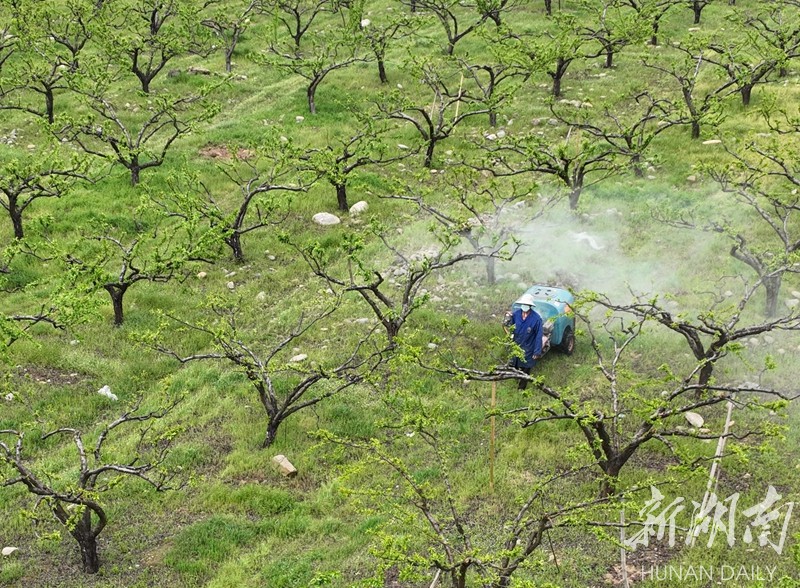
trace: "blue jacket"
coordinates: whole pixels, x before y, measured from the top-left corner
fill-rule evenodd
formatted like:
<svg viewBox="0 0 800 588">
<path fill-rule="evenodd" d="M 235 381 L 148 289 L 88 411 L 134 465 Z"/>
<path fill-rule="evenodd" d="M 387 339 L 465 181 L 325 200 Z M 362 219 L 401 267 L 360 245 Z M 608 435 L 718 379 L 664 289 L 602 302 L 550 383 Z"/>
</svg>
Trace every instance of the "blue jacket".
<svg viewBox="0 0 800 588">
<path fill-rule="evenodd" d="M 516 357 L 512 362 L 512 367 L 519 367 L 532 368 L 535 364 L 534 356 L 539 357 L 542 352 L 543 323 L 541 318 L 535 310 L 531 310 L 526 319 L 522 319 L 522 309 L 517 309 L 512 312 L 511 323 L 513 327 L 513 340 L 523 351 L 525 356 L 524 361 Z"/>
</svg>

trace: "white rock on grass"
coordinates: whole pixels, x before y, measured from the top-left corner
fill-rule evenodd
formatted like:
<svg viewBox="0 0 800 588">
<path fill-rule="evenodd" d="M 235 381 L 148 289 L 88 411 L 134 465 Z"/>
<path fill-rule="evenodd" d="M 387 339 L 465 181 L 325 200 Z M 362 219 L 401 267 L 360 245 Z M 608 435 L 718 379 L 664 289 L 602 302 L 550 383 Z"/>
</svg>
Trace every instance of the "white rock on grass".
<svg viewBox="0 0 800 588">
<path fill-rule="evenodd" d="M 688 423 L 694 427 L 699 428 L 703 426 L 704 422 L 703 417 L 699 414 L 695 412 L 689 412 L 683 413 Z"/>
<path fill-rule="evenodd" d="M 9 556 L 15 552 L 18 551 L 18 547 L 7 546 L 9 547 L 4 547 L 0 553 L 4 556 Z"/>
<path fill-rule="evenodd" d="M 712 140 L 707 140 L 702 142 L 703 145 L 711 145 L 718 144 L 722 143 L 722 141 L 718 139 L 710 139 Z"/>
<path fill-rule="evenodd" d="M 304 361 L 308 358 L 307 354 L 302 354 L 302 353 L 294 356 L 290 358 L 290 362 L 294 363 L 298 363 Z"/>
<path fill-rule="evenodd" d="M 368 203 L 364 200 L 357 202 L 351 206 L 349 210 L 349 214 L 355 216 L 367 211 L 369 207 Z"/>
<path fill-rule="evenodd" d="M 203 279 L 207 277 L 207 273 L 203 271 L 202 271 L 198 273 L 196 277 L 199 279 Z"/>
<path fill-rule="evenodd" d="M 118 397 L 113 393 L 108 385 L 105 385 L 97 391 L 98 394 L 103 396 L 113 401 L 117 401 Z"/>
<path fill-rule="evenodd" d="M 235 289 L 235 284 L 233 281 L 229 281 L 226 285 L 229 290 L 231 290 Z"/>
<path fill-rule="evenodd" d="M 15 397 L 13 393 L 9 393 L 4 396 L 5 400 L 9 402 L 13 401 Z"/>
<path fill-rule="evenodd" d="M 325 212 L 321 212 L 316 214 L 312 218 L 313 222 L 320 225 L 325 226 L 335 225 L 340 223 L 341 221 L 337 216 L 330 213 Z"/>
<path fill-rule="evenodd" d="M 256 296 L 256 300 L 260 302 L 262 302 L 266 301 L 267 297 L 266 292 L 262 291 L 260 291 Z"/>
</svg>

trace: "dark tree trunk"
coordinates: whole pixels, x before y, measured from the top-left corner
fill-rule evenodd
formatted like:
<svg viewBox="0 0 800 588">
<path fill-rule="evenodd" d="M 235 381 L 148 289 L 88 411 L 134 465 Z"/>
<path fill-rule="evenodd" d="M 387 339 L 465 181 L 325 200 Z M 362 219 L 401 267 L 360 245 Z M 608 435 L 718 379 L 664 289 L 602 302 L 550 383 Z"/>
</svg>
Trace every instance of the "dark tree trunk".
<svg viewBox="0 0 800 588">
<path fill-rule="evenodd" d="M 605 498 L 613 496 L 617 493 L 617 486 L 619 479 L 619 473 L 623 464 L 612 463 L 608 463 L 602 468 L 605 475 L 601 482 L 600 493 L 600 498 Z"/>
<path fill-rule="evenodd" d="M 496 282 L 496 266 L 494 257 L 486 257 L 485 260 L 486 269 L 487 277 L 487 281 L 489 285 L 494 285 Z"/>
<path fill-rule="evenodd" d="M 744 107 L 750 106 L 751 96 L 753 86 L 752 84 L 743 85 L 740 91 L 742 98 L 742 103 Z"/>
<path fill-rule="evenodd" d="M 639 153 L 635 153 L 635 154 L 631 156 L 630 165 L 633 171 L 635 176 L 640 178 L 643 177 L 644 173 L 642 169 L 641 160 L 641 156 Z"/>
<path fill-rule="evenodd" d="M 650 41 L 651 46 L 657 46 L 658 44 L 659 23 L 657 19 L 652 25 L 652 31 Z"/>
<path fill-rule="evenodd" d="M 22 220 L 22 211 L 18 209 L 15 202 L 12 203 L 11 199 L 9 199 L 9 214 L 13 225 L 14 235 L 16 239 L 24 239 L 24 234 Z"/>
<path fill-rule="evenodd" d="M 131 186 L 137 186 L 140 181 L 140 176 L 141 168 L 138 164 L 138 162 L 133 162 L 128 166 L 131 174 Z"/>
<path fill-rule="evenodd" d="M 430 168 L 432 164 L 432 160 L 435 147 L 437 139 L 431 137 L 428 141 L 424 162 L 424 168 Z"/>
<path fill-rule="evenodd" d="M 582 185 L 576 185 L 578 186 L 573 186 L 570 192 L 569 197 L 569 205 L 571 210 L 576 210 L 578 205 L 579 200 L 582 192 Z"/>
<path fill-rule="evenodd" d="M 782 281 L 782 277 L 779 275 L 765 278 L 763 282 L 766 290 L 765 317 L 770 318 L 777 316 L 778 299 Z"/>
<path fill-rule="evenodd" d="M 54 96 L 52 88 L 46 88 L 44 93 L 45 97 L 47 119 L 50 124 L 53 124 L 54 120 Z"/>
<path fill-rule="evenodd" d="M 264 441 L 262 445 L 263 449 L 269 448 L 277 438 L 278 429 L 283 419 L 281 418 L 270 416 Z"/>
<path fill-rule="evenodd" d="M 226 244 L 231 248 L 234 260 L 238 263 L 243 263 L 244 259 L 243 250 L 241 242 L 241 235 L 238 231 L 234 231 L 225 240 Z"/>
<path fill-rule="evenodd" d="M 497 126 L 497 113 L 495 110 L 491 109 L 489 112 L 489 125 L 493 128 Z"/>
<path fill-rule="evenodd" d="M 700 125 L 698 120 L 694 119 L 691 122 L 691 138 L 694 139 L 698 139 L 700 136 Z"/>
<path fill-rule="evenodd" d="M 692 5 L 694 16 L 693 24 L 700 24 L 701 20 L 701 14 L 703 7 L 699 2 L 695 1 Z"/>
<path fill-rule="evenodd" d="M 385 84 L 389 82 L 386 72 L 384 59 L 380 56 L 377 60 L 378 70 L 380 82 Z"/>
<path fill-rule="evenodd" d="M 347 198 L 346 183 L 342 183 L 340 184 L 335 184 L 337 198 L 338 208 L 341 211 L 348 211 L 349 209 Z"/>
<path fill-rule="evenodd" d="M 545 11 L 546 11 L 547 16 L 552 16 L 552 0 L 544 0 Z"/>
<path fill-rule="evenodd" d="M 76 524 L 74 528 L 69 531 L 78 544 L 81 555 L 83 571 L 88 574 L 98 573 L 100 565 L 97 550 L 97 544 L 96 537 L 91 528 L 91 511 L 86 507 L 80 519 Z"/>
<path fill-rule="evenodd" d="M 315 94 L 318 86 L 321 81 L 321 77 L 313 80 L 307 89 L 307 98 L 309 111 L 312 115 L 316 113 L 315 98 Z"/>
<path fill-rule="evenodd" d="M 225 51 L 225 71 L 229 74 L 232 70 L 232 56 L 234 49 L 233 45 Z"/>
<path fill-rule="evenodd" d="M 104 287 L 111 297 L 114 314 L 114 326 L 118 327 L 122 325 L 124 321 L 123 304 L 123 299 L 129 284 L 106 284 Z"/>
<path fill-rule="evenodd" d="M 608 69 L 612 68 L 613 64 L 613 58 L 614 54 L 613 49 L 609 48 L 606 52 L 606 57 L 605 61 L 604 68 Z"/>
</svg>

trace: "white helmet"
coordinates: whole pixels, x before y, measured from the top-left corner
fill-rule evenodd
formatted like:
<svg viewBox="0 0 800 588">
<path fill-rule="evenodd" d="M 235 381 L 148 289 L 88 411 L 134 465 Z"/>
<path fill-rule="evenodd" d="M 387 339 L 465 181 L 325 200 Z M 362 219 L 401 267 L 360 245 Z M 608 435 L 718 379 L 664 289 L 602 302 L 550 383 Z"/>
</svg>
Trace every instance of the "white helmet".
<svg viewBox="0 0 800 588">
<path fill-rule="evenodd" d="M 535 300 L 532 295 L 528 293 L 524 293 L 520 298 L 515 301 L 515 304 L 522 305 L 528 305 L 535 308 Z"/>
</svg>

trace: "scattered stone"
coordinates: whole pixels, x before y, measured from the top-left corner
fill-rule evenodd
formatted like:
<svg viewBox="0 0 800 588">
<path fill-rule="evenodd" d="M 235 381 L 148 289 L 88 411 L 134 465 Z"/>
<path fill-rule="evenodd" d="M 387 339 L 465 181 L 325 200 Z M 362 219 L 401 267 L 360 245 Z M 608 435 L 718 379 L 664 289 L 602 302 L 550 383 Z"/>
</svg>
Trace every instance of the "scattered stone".
<svg viewBox="0 0 800 588">
<path fill-rule="evenodd" d="M 276 260 L 276 256 L 271 254 L 267 256 L 267 259 L 271 261 L 275 261 Z"/>
<path fill-rule="evenodd" d="M 207 273 L 204 271 L 202 271 L 198 273 L 196 277 L 199 279 L 203 279 L 207 277 Z"/>
<path fill-rule="evenodd" d="M 506 132 L 503 130 L 501 129 L 497 131 L 496 136 L 501 139 L 505 137 L 506 136 Z"/>
<path fill-rule="evenodd" d="M 351 206 L 349 210 L 349 214 L 355 216 L 367 211 L 369 207 L 368 203 L 364 200 L 357 202 Z"/>
<path fill-rule="evenodd" d="M 211 71 L 206 68 L 198 66 L 190 66 L 187 70 L 188 73 L 198 75 L 211 75 Z"/>
<path fill-rule="evenodd" d="M 364 28 L 368 27 L 371 23 L 371 22 L 369 19 L 365 18 L 360 21 L 360 25 L 363 29 Z"/>
<path fill-rule="evenodd" d="M 410 148 L 407 145 L 403 144 L 397 144 L 397 147 L 402 150 L 406 150 Z"/>
<path fill-rule="evenodd" d="M 272 462 L 278 469 L 283 476 L 288 477 L 293 477 L 297 475 L 297 470 L 289 460 L 283 455 L 277 455 L 272 458 Z"/>
<path fill-rule="evenodd" d="M 300 115 L 299 115 L 295 117 L 296 122 L 298 123 L 302 123 L 305 119 L 305 117 Z"/>
<path fill-rule="evenodd" d="M 13 401 L 14 399 L 15 398 L 13 393 L 9 393 L 4 396 L 5 400 L 9 402 Z"/>
<path fill-rule="evenodd" d="M 553 118 L 549 118 L 547 122 L 548 125 L 554 126 L 558 126 L 559 122 L 557 119 Z"/>
<path fill-rule="evenodd" d="M 98 394 L 103 396 L 113 401 L 117 401 L 118 397 L 113 393 L 108 385 L 105 385 L 97 391 Z"/>
<path fill-rule="evenodd" d="M 765 335 L 764 338 L 764 342 L 767 344 L 771 344 L 775 342 L 775 338 L 774 337 L 769 335 Z"/>
<path fill-rule="evenodd" d="M 542 123 L 542 119 L 540 118 L 534 118 L 533 120 L 532 118 L 531 125 L 534 126 L 540 126 Z"/>
<path fill-rule="evenodd" d="M 695 174 L 687 176 L 686 181 L 690 183 L 694 183 L 697 182 L 697 178 Z"/>
<path fill-rule="evenodd" d="M 260 302 L 262 302 L 266 301 L 267 297 L 266 292 L 262 291 L 260 291 L 256 296 L 256 300 Z"/>
<path fill-rule="evenodd" d="M 490 141 L 493 141 L 497 139 L 497 135 L 493 133 L 492 133 L 485 135 L 485 138 Z"/>
<path fill-rule="evenodd" d="M 229 281 L 226 285 L 229 290 L 234 290 L 235 288 L 235 284 L 233 281 Z"/>
<path fill-rule="evenodd" d="M 226 273 L 225 277 L 228 278 L 230 278 L 236 275 L 237 272 L 235 271 L 231 271 L 227 273 Z"/>
<path fill-rule="evenodd" d="M 698 413 L 689 411 L 690 412 L 683 413 L 688 423 L 694 427 L 699 428 L 703 426 L 704 420 L 702 416 Z"/>
<path fill-rule="evenodd" d="M 70 345 L 73 346 L 78 345 L 80 342 L 80 340 L 74 339 L 69 342 Z"/>
<path fill-rule="evenodd" d="M 726 290 L 724 294 L 725 297 L 729 297 L 733 296 L 733 292 L 729 290 Z"/>
<path fill-rule="evenodd" d="M 338 224 L 342 221 L 335 215 L 330 213 L 325 212 L 321 212 L 316 214 L 312 218 L 313 222 L 320 225 L 325 226 L 329 226 Z"/>
<path fill-rule="evenodd" d="M 428 349 L 434 350 L 438 348 L 438 345 L 432 342 L 427 344 Z"/>
<path fill-rule="evenodd" d="M 298 354 L 290 358 L 290 362 L 295 363 L 296 363 L 304 361 L 308 358 L 307 354 Z"/>
<path fill-rule="evenodd" d="M 371 319 L 364 317 L 356 319 L 355 320 L 354 322 L 358 324 L 367 324 L 371 321 L 369 320 Z"/>
<path fill-rule="evenodd" d="M 3 556 L 7 557 L 11 555 L 19 549 L 17 547 L 7 546 L 9 547 L 4 547 L 1 552 Z"/>
<path fill-rule="evenodd" d="M 702 142 L 703 145 L 709 145 L 718 144 L 722 143 L 722 141 L 718 139 L 710 139 L 712 140 L 707 140 Z"/>
<path fill-rule="evenodd" d="M 173 78 L 177 77 L 181 74 L 181 70 L 179 69 L 173 69 L 169 71 L 167 75 L 168 78 Z"/>
</svg>

